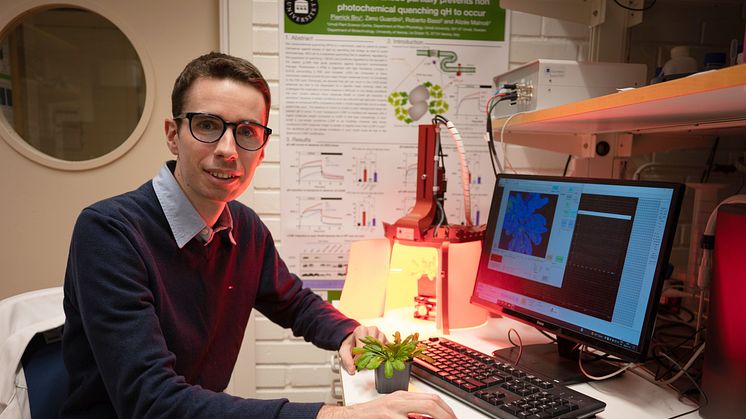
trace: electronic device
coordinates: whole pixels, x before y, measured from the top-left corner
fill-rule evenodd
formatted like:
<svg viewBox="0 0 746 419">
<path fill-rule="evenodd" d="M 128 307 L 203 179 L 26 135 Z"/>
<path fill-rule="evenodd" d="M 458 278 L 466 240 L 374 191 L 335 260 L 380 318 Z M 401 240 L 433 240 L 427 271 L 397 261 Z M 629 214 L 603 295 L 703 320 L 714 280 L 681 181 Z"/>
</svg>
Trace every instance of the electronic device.
<svg viewBox="0 0 746 419">
<path fill-rule="evenodd" d="M 501 174 L 496 181 L 489 218 L 471 302 L 490 311 L 511 317 L 557 336 L 558 344 L 530 345 L 522 347 L 521 366 L 561 383 L 582 382 L 585 378 L 578 367 L 577 342 L 630 362 L 644 360 L 654 325 L 655 315 L 683 195 L 684 185 L 678 183 L 554 177 Z M 600 368 L 609 364 L 596 362 L 582 365 L 588 374 L 601 375 Z M 496 355 L 508 360 L 517 359 L 517 347 L 497 351 Z"/>
<path fill-rule="evenodd" d="M 431 124 L 420 124 L 418 132 L 418 155 L 416 181 L 416 202 L 408 213 L 393 223 L 383 223 L 385 236 L 392 241 L 392 247 L 384 310 L 406 307 L 414 307 L 413 316 L 419 319 L 435 321 L 436 327 L 445 334 L 449 334 L 451 329 L 477 326 L 486 322 L 488 316 L 485 309 L 469 304 L 470 291 L 472 287 L 481 250 L 481 242 L 484 232 L 484 226 L 471 224 L 469 177 L 460 136 L 453 123 L 441 116 L 436 116 Z M 440 131 L 441 126 L 445 126 L 455 142 L 462 162 L 462 176 L 464 192 L 464 205 L 466 224 L 449 224 L 444 209 L 446 185 L 445 169 L 443 165 Z"/>
<path fill-rule="evenodd" d="M 513 105 L 506 101 L 498 104 L 493 115 L 501 116 L 547 108 L 616 92 L 619 88 L 633 88 L 646 85 L 647 69 L 645 64 L 599 62 L 583 62 L 563 60 L 537 59 L 498 75 L 493 78 L 496 87 L 500 88 L 507 84 L 514 85 L 518 96 Z"/>
<path fill-rule="evenodd" d="M 466 224 L 449 224 L 444 209 L 446 185 L 445 169 L 441 159 L 436 158 L 441 152 L 440 126 L 444 125 L 456 143 L 460 155 L 464 156 L 460 135 L 453 124 L 441 116 L 436 116 L 431 124 L 419 125 L 415 203 L 408 213 L 392 224 L 383 223 L 386 239 L 370 239 L 352 242 L 347 273 L 339 307 L 340 311 L 353 318 L 379 317 L 395 309 L 412 308 L 413 318 L 434 321 L 437 328 L 447 335 L 451 329 L 480 326 L 487 321 L 488 313 L 482 308 L 469 303 L 481 250 L 481 242 L 485 225 L 472 225 L 470 218 L 468 172 L 462 159 L 462 179 L 466 178 L 464 189 L 464 208 Z"/>
<path fill-rule="evenodd" d="M 432 361 L 416 358 L 412 365 L 412 374 L 427 384 L 447 393 L 482 412 L 492 417 L 503 418 L 582 418 L 591 417 L 605 409 L 605 403 L 553 382 L 548 378 L 519 368 L 512 364 L 497 361 L 492 357 L 447 339 L 435 337 L 423 342 L 427 345 L 424 354 L 429 356 Z"/>
<path fill-rule="evenodd" d="M 746 294 L 746 236 L 746 196 L 740 195 L 740 203 L 722 205 L 717 211 L 714 244 L 712 257 L 713 275 L 710 296 L 706 343 L 702 373 L 702 390 L 708 397 L 700 412 L 703 417 L 731 419 L 743 416 L 743 402 L 746 391 L 746 337 L 743 324 L 746 317 L 746 309 L 743 299 Z"/>
</svg>

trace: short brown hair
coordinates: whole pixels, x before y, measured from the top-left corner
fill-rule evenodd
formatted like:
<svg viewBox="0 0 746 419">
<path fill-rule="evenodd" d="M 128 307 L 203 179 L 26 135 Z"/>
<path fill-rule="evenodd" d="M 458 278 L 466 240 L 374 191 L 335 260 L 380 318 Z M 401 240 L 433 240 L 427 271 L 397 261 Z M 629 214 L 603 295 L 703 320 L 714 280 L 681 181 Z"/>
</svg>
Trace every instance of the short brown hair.
<svg viewBox="0 0 746 419">
<path fill-rule="evenodd" d="M 176 117 L 182 113 L 186 94 L 194 82 L 200 78 L 229 79 L 248 84 L 256 89 L 263 95 L 266 107 L 267 117 L 269 113 L 271 101 L 269 86 L 258 69 L 248 61 L 244 59 L 217 52 L 210 52 L 194 59 L 188 63 L 176 80 L 171 94 L 172 106 L 172 115 Z"/>
</svg>

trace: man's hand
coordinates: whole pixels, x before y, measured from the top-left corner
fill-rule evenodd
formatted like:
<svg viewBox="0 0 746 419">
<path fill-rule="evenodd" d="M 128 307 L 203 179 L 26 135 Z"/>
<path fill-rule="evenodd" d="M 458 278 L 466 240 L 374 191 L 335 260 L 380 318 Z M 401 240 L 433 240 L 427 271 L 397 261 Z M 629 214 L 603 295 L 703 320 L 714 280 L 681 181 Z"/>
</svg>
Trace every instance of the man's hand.
<svg viewBox="0 0 746 419">
<path fill-rule="evenodd" d="M 363 346 L 361 339 L 368 336 L 372 336 L 384 343 L 387 341 L 385 335 L 376 327 L 367 327 L 362 325 L 359 326 L 349 335 L 345 339 L 342 343 L 339 349 L 340 358 L 342 366 L 350 375 L 354 375 L 356 370 L 354 363 L 352 352 L 352 348 L 358 346 Z"/>
<path fill-rule="evenodd" d="M 441 398 L 434 394 L 398 391 L 368 402 L 344 407 L 330 406 L 323 406 L 316 419 L 336 419 L 397 418 L 418 417 L 417 414 L 429 416 L 436 419 L 455 419 L 456 415 L 453 411 Z"/>
</svg>

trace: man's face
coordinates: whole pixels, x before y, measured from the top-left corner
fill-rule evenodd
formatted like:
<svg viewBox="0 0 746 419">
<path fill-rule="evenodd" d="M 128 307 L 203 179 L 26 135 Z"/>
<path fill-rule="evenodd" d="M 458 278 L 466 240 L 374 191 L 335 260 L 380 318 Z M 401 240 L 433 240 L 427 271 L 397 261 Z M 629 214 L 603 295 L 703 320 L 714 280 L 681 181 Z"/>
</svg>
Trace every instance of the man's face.
<svg viewBox="0 0 746 419">
<path fill-rule="evenodd" d="M 243 193 L 249 185 L 255 170 L 264 157 L 264 149 L 249 151 L 237 147 L 231 125 L 216 143 L 205 143 L 198 141 L 191 135 L 188 119 L 175 120 L 168 118 L 165 124 L 165 128 L 169 150 L 177 157 L 175 177 L 190 201 L 204 218 L 215 216 L 221 211 L 225 203 L 234 199 Z M 187 94 L 184 106 L 184 112 L 204 112 L 219 116 L 229 122 L 250 121 L 266 125 L 266 106 L 262 94 L 252 86 L 228 79 L 219 79 L 200 78 L 194 82 Z"/>
</svg>

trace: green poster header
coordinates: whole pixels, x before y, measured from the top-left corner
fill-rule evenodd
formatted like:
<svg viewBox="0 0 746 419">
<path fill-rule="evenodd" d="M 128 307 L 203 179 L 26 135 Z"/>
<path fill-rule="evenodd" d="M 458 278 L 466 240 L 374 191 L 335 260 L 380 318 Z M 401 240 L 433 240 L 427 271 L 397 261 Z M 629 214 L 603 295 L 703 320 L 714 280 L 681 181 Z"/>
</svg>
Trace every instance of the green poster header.
<svg viewBox="0 0 746 419">
<path fill-rule="evenodd" d="M 449 39 L 458 40 L 504 41 L 505 29 L 505 10 L 499 7 L 499 0 L 284 0 L 285 33 L 335 35 Z"/>
</svg>

